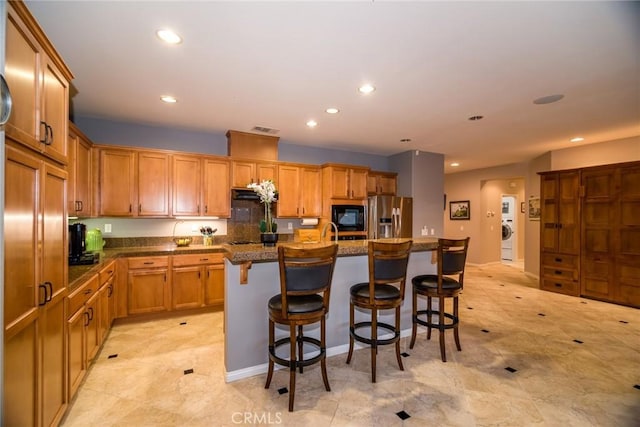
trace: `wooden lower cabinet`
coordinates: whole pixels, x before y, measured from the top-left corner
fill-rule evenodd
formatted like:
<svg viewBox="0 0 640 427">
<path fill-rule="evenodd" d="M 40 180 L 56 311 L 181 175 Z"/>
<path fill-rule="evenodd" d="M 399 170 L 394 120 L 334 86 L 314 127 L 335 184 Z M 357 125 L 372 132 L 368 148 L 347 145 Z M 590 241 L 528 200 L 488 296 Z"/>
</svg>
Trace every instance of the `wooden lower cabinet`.
<svg viewBox="0 0 640 427">
<path fill-rule="evenodd" d="M 172 257 L 172 309 L 175 310 L 201 307 L 207 305 L 215 305 L 224 303 L 224 267 L 222 254 L 211 254 L 177 255 Z"/>
<path fill-rule="evenodd" d="M 129 258 L 128 269 L 128 295 L 127 302 L 129 315 L 134 314 L 141 314 L 166 311 L 170 308 L 170 291 L 168 279 L 169 271 L 169 256 L 158 256 L 156 257 L 143 257 Z"/>
</svg>

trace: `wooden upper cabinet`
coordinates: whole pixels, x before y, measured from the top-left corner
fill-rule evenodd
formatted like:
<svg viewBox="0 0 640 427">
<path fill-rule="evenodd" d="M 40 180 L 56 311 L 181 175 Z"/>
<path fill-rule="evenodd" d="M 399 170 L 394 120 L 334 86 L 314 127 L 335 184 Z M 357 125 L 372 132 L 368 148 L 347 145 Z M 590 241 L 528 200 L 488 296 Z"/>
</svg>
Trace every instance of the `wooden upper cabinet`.
<svg viewBox="0 0 640 427">
<path fill-rule="evenodd" d="M 203 197 L 204 215 L 224 217 L 229 217 L 231 212 L 230 177 L 230 169 L 229 160 L 223 159 L 205 158 L 203 166 L 204 170 Z"/>
<path fill-rule="evenodd" d="M 385 172 L 369 171 L 367 179 L 367 191 L 369 195 L 395 195 L 397 186 L 397 173 Z"/>
<path fill-rule="evenodd" d="M 137 153 L 137 210 L 137 216 L 153 216 L 160 217 L 169 215 L 169 182 L 170 160 L 169 155 L 165 153 L 141 151 Z"/>
<path fill-rule="evenodd" d="M 229 161 L 223 158 L 195 156 L 187 155 L 172 155 L 173 172 L 172 174 L 173 202 L 172 215 L 189 216 L 209 216 L 230 217 L 230 193 L 229 188 L 230 170 Z"/>
<path fill-rule="evenodd" d="M 264 180 L 277 180 L 277 164 L 270 162 L 260 162 L 240 160 L 233 160 L 231 164 L 231 180 L 232 188 L 246 188 L 248 184 L 254 183 L 258 183 Z"/>
<path fill-rule="evenodd" d="M 7 2 L 6 51 L 5 77 L 11 90 L 13 101 L 12 112 L 6 127 L 6 133 L 18 142 L 63 164 L 68 162 L 67 127 L 69 104 L 69 83 L 73 76 L 70 71 L 53 48 L 22 2 Z"/>
<path fill-rule="evenodd" d="M 99 187 L 100 201 L 99 216 L 134 216 L 137 211 L 134 207 L 136 202 L 135 197 L 135 154 L 132 150 L 109 149 L 101 148 L 99 156 Z"/>
<path fill-rule="evenodd" d="M 367 186 L 368 168 L 355 167 L 346 165 L 323 165 L 322 170 L 323 192 L 323 197 L 343 199 L 367 199 Z"/>
<path fill-rule="evenodd" d="M 169 172 L 170 168 L 169 155 L 162 152 L 130 150 L 126 149 L 101 147 L 99 157 L 99 169 L 100 207 L 99 212 L 100 216 L 165 217 L 169 216 Z"/>
<path fill-rule="evenodd" d="M 73 123 L 69 123 L 69 168 L 68 166 L 69 177 L 67 190 L 68 200 L 68 211 L 70 215 L 81 217 L 89 217 L 92 213 L 92 199 L 93 195 L 92 186 L 92 143 Z"/>
<path fill-rule="evenodd" d="M 195 156 L 179 155 L 172 155 L 172 185 L 173 193 L 172 214 L 182 216 L 197 216 L 201 215 L 202 173 L 201 166 L 202 162 L 200 158 Z"/>
<path fill-rule="evenodd" d="M 319 217 L 321 213 L 321 176 L 319 167 L 308 165 L 285 165 L 281 164 L 278 168 L 278 194 L 277 217 L 292 217 L 296 218 L 313 217 Z"/>
</svg>

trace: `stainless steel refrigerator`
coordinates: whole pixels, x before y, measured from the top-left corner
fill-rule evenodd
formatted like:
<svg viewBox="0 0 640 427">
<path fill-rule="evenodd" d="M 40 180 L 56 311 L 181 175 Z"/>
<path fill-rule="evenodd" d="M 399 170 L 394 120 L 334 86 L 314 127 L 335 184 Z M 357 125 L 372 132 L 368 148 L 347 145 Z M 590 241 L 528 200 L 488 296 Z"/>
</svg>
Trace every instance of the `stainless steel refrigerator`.
<svg viewBox="0 0 640 427">
<path fill-rule="evenodd" d="M 409 197 L 383 196 L 371 196 L 368 200 L 368 239 L 400 237 L 407 238 L 412 238 L 412 220 L 413 200 Z"/>
</svg>

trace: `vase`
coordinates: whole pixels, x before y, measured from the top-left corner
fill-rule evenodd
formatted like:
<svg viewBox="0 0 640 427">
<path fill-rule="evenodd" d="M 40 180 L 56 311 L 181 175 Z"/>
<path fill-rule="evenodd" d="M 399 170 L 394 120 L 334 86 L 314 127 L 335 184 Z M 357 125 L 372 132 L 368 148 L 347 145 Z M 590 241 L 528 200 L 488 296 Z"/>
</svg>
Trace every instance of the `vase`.
<svg viewBox="0 0 640 427">
<path fill-rule="evenodd" d="M 260 238 L 261 243 L 265 246 L 269 246 L 271 247 L 275 246 L 278 240 L 278 234 L 276 233 L 261 233 Z"/>
</svg>

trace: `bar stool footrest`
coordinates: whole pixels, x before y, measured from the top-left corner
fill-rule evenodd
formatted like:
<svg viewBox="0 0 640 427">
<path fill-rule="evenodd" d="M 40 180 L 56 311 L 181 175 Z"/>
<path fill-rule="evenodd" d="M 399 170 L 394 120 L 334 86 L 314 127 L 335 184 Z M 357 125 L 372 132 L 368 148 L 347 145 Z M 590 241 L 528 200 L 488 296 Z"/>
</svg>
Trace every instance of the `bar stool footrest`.
<svg viewBox="0 0 640 427">
<path fill-rule="evenodd" d="M 357 341 L 371 345 L 387 345 L 396 343 L 400 337 L 400 333 L 394 326 L 384 323 L 378 322 L 376 326 L 382 328 L 394 333 L 393 337 L 386 339 L 378 339 L 374 340 L 370 338 L 367 338 L 357 334 L 355 330 L 362 327 L 372 328 L 372 322 L 368 321 L 366 322 L 359 322 L 354 324 L 353 328 L 350 328 L 350 335 Z"/>
<path fill-rule="evenodd" d="M 442 325 L 438 323 L 434 323 L 430 320 L 432 316 L 438 316 L 439 312 L 432 310 L 418 310 L 414 317 L 414 321 L 419 324 L 423 326 L 440 330 L 443 330 L 455 328 L 459 322 L 459 318 L 450 313 L 444 313 L 445 319 L 451 320 L 451 323 L 446 323 Z M 426 320 L 420 319 L 419 316 L 422 315 L 427 315 Z"/>
<path fill-rule="evenodd" d="M 319 354 L 309 359 L 297 360 L 293 363 L 296 366 L 292 366 L 292 362 L 288 359 L 282 358 L 276 355 L 275 352 L 278 347 L 287 344 L 291 344 L 289 337 L 279 339 L 275 341 L 274 346 L 269 346 L 269 358 L 275 363 L 292 368 L 305 367 L 316 363 L 326 356 L 326 351 L 323 347 L 322 349 L 320 340 L 312 337 L 302 336 L 304 337 L 297 337 L 297 340 L 302 340 L 302 341 L 313 345 L 317 347 L 319 351 Z"/>
</svg>

